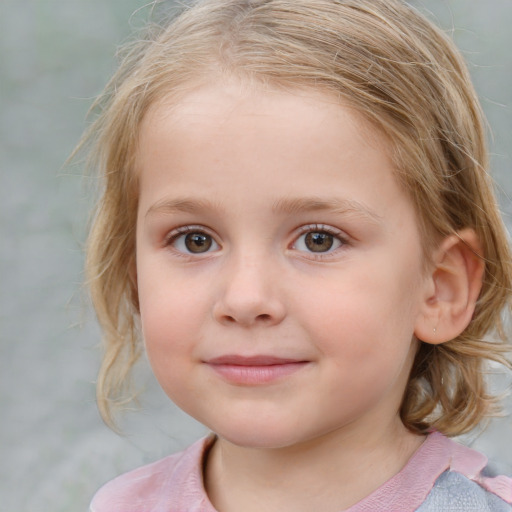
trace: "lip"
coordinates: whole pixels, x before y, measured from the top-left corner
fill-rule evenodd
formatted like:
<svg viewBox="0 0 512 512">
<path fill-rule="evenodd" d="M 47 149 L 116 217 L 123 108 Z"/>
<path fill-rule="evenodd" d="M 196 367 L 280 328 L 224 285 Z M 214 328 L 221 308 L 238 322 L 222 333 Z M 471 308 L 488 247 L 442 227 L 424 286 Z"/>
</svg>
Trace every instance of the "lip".
<svg viewBox="0 0 512 512">
<path fill-rule="evenodd" d="M 230 383 L 249 386 L 269 384 L 287 377 L 299 371 L 309 364 L 309 361 L 265 355 L 248 356 L 234 355 L 225 355 L 208 360 L 205 362 L 214 372 Z"/>
</svg>

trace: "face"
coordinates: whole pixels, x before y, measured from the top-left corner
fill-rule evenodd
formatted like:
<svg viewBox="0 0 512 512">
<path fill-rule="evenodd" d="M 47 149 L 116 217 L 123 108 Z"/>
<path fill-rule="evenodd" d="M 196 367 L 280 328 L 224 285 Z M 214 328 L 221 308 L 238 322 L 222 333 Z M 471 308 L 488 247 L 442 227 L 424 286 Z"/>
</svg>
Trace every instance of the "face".
<svg viewBox="0 0 512 512">
<path fill-rule="evenodd" d="M 247 90 L 230 83 L 207 86 L 189 94 L 176 105 L 157 104 L 146 116 L 141 129 L 138 165 L 140 176 L 140 200 L 137 225 L 137 278 L 143 335 L 152 369 L 164 390 L 177 405 L 225 439 L 239 445 L 257 447 L 285 447 L 329 435 L 398 422 L 397 414 L 415 351 L 414 332 L 424 295 L 421 242 L 412 204 L 396 182 L 384 142 L 352 113 L 327 95 L 301 90 L 286 92 Z"/>
</svg>

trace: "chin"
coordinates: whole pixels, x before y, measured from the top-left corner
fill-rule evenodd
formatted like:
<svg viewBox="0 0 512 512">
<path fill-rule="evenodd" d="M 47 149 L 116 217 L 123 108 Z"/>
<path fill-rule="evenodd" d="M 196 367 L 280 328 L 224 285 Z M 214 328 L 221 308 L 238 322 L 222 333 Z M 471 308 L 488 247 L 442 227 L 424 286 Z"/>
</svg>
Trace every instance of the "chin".
<svg viewBox="0 0 512 512">
<path fill-rule="evenodd" d="M 281 423 L 276 425 L 274 422 L 269 422 L 264 425 L 259 422 L 248 425 L 246 421 L 244 424 L 230 424 L 228 428 L 211 428 L 220 438 L 234 445 L 245 448 L 276 449 L 288 448 L 313 438 L 316 437 L 313 433 L 300 432 L 296 425 L 287 427 Z"/>
<path fill-rule="evenodd" d="M 268 450 L 285 448 L 295 444 L 294 440 L 273 434 L 266 435 L 261 432 L 254 433 L 248 432 L 244 432 L 243 434 L 237 433 L 225 435 L 221 433 L 218 434 L 219 437 L 238 447 L 260 449 L 268 449 Z"/>
</svg>

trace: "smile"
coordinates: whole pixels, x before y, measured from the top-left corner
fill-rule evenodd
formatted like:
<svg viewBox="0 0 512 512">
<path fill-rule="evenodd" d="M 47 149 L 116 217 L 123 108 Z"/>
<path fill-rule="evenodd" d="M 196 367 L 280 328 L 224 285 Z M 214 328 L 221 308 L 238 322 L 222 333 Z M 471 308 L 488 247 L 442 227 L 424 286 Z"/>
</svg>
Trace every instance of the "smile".
<svg viewBox="0 0 512 512">
<path fill-rule="evenodd" d="M 233 384 L 249 386 L 268 384 L 286 377 L 302 369 L 309 364 L 309 361 L 305 361 L 293 359 L 280 358 L 272 356 L 253 356 L 249 357 L 234 355 L 226 355 L 206 361 L 206 363 L 215 373 L 219 375 L 225 380 Z"/>
</svg>

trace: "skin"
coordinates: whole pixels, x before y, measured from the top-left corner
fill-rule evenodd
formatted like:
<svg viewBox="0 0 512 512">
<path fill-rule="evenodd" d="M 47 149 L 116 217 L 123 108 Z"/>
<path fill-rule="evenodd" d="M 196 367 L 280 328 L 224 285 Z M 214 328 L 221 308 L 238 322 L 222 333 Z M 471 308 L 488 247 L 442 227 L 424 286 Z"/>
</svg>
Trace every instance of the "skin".
<svg viewBox="0 0 512 512">
<path fill-rule="evenodd" d="M 399 471 L 424 439 L 407 431 L 399 419 L 398 412 L 416 348 L 415 330 L 425 328 L 425 304 L 432 304 L 433 278 L 424 272 L 421 240 L 412 203 L 397 183 L 384 141 L 353 113 L 328 95 L 307 90 L 263 91 L 227 81 L 201 87 L 186 95 L 176 106 L 162 102 L 152 107 L 142 123 L 138 159 L 140 198 L 137 225 L 137 275 L 142 329 L 149 360 L 160 385 L 176 404 L 219 435 L 206 464 L 205 483 L 211 502 L 222 512 L 234 510 L 340 510 L 355 504 Z M 243 368 L 239 379 L 227 378 L 212 361 L 227 356 L 283 358 L 297 363 L 280 372 Z M 333 247 L 314 253 L 305 235 L 321 236 Z M 194 232 L 210 247 L 204 252 L 190 252 Z"/>
</svg>

